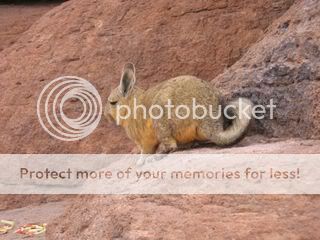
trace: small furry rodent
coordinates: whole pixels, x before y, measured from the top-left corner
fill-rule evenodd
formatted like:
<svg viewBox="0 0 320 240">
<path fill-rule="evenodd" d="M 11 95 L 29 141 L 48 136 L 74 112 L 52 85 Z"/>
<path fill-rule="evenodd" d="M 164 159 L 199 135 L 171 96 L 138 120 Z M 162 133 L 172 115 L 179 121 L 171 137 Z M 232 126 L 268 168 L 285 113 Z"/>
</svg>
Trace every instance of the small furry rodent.
<svg viewBox="0 0 320 240">
<path fill-rule="evenodd" d="M 221 112 L 220 97 L 220 93 L 206 82 L 193 76 L 179 76 L 165 81 L 147 90 L 143 90 L 135 86 L 136 81 L 135 72 L 135 67 L 131 62 L 124 65 L 119 86 L 112 90 L 105 107 L 105 116 L 120 125 L 125 129 L 128 136 L 141 150 L 142 154 L 166 153 L 174 151 L 181 145 L 196 142 L 211 142 L 221 146 L 233 144 L 243 136 L 250 122 L 252 111 L 252 104 L 250 100 L 241 98 L 229 104 L 229 106 L 233 106 L 234 119 L 227 129 L 223 129 L 224 114 L 214 119 L 210 116 L 218 116 L 218 112 Z M 187 111 L 185 107 L 180 108 L 176 111 L 179 105 L 187 106 L 191 110 L 201 116 L 200 109 L 193 110 L 194 105 L 193 100 L 198 105 L 207 106 L 211 106 L 210 110 L 212 115 L 207 114 L 204 118 L 196 118 L 191 114 L 186 118 L 182 119 L 178 116 L 186 116 Z M 151 107 L 157 105 L 163 108 L 163 114 L 161 118 L 156 119 L 151 117 L 149 113 Z M 166 107 L 169 98 L 174 106 L 171 111 Z M 138 107 L 133 115 L 134 106 L 144 106 L 147 111 L 147 116 L 141 107 Z M 240 102 L 247 109 L 243 112 L 239 111 L 240 107 Z M 128 117 L 124 118 L 129 111 Z M 119 107 L 121 106 L 127 106 L 127 108 Z"/>
</svg>

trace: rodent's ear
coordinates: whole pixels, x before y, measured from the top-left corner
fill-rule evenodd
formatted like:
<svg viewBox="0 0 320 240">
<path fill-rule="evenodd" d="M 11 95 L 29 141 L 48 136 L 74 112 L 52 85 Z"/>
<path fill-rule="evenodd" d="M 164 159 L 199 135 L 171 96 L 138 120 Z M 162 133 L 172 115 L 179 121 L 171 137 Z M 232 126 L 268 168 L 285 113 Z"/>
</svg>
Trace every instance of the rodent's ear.
<svg viewBox="0 0 320 240">
<path fill-rule="evenodd" d="M 126 97 L 130 93 L 134 86 L 136 81 L 135 72 L 135 67 L 133 63 L 126 63 L 123 68 L 121 77 L 120 82 L 120 90 L 123 96 Z"/>
</svg>

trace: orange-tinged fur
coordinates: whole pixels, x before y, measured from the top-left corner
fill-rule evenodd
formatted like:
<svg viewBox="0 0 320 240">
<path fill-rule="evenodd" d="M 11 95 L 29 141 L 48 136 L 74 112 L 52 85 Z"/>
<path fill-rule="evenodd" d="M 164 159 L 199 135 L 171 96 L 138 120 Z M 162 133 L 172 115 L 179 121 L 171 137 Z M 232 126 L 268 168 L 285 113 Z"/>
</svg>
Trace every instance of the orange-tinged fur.
<svg viewBox="0 0 320 240">
<path fill-rule="evenodd" d="M 197 128 L 196 124 L 191 124 L 191 125 L 181 129 L 179 129 L 173 133 L 173 135 L 177 142 L 183 144 L 192 142 L 199 139 L 198 138 L 196 128 Z"/>
</svg>

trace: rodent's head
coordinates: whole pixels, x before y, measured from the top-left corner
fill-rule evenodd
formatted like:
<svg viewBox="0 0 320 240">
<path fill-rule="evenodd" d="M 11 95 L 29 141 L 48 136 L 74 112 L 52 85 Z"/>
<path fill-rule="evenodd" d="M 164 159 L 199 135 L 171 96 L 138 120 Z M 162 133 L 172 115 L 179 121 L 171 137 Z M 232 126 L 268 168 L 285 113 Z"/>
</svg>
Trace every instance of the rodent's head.
<svg viewBox="0 0 320 240">
<path fill-rule="evenodd" d="M 121 116 L 125 116 L 126 114 L 126 109 L 122 107 L 119 111 L 116 107 L 123 105 L 129 105 L 130 98 L 133 92 L 134 86 L 136 81 L 135 72 L 135 68 L 134 64 L 130 63 L 128 63 L 124 65 L 122 72 L 119 86 L 112 90 L 108 98 L 107 102 L 105 106 L 104 114 L 108 121 L 115 122 L 119 119 L 119 115 L 118 117 L 117 114 L 121 114 Z"/>
</svg>

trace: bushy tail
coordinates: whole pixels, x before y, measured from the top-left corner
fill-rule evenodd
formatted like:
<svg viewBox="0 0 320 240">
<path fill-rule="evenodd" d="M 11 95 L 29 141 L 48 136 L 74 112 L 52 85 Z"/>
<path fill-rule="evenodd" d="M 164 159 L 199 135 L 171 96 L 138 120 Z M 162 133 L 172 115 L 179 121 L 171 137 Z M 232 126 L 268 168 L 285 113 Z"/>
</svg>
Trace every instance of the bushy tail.
<svg viewBox="0 0 320 240">
<path fill-rule="evenodd" d="M 252 110 L 253 106 L 252 102 L 248 99 L 244 98 L 238 98 L 240 99 L 234 101 L 227 105 L 231 107 L 227 108 L 231 111 L 232 111 L 232 116 L 234 116 L 234 120 L 233 118 L 231 125 L 225 130 L 219 133 L 215 136 L 215 144 L 223 146 L 230 145 L 237 142 L 245 133 L 250 122 L 252 115 Z"/>
</svg>

